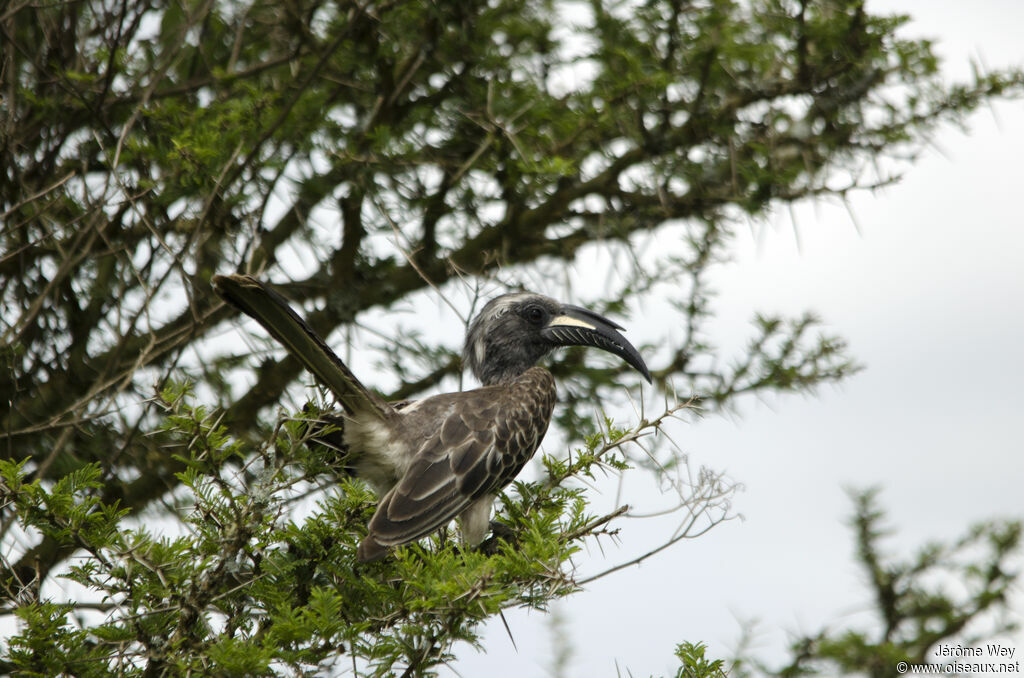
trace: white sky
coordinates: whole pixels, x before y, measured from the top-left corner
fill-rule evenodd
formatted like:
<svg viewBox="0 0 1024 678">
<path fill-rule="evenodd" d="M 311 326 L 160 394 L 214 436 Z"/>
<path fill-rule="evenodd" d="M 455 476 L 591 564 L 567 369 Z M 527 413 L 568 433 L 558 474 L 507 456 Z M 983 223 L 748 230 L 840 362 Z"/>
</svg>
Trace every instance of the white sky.
<svg viewBox="0 0 1024 678">
<path fill-rule="evenodd" d="M 712 417 L 682 429 L 682 445 L 697 461 L 725 471 L 746 487 L 735 503 L 745 520 L 723 524 L 707 535 L 601 581 L 560 605 L 573 645 L 571 677 L 675 675 L 674 645 L 685 640 L 707 642 L 711 657 L 730 657 L 739 642 L 742 623 L 756 620 L 753 651 L 777 665 L 793 635 L 864 622 L 870 593 L 853 559 L 853 539 L 846 522 L 852 507 L 845 490 L 877 485 L 894 534 L 886 544 L 891 553 L 907 556 L 929 540 L 948 540 L 963 534 L 971 523 L 987 518 L 1024 516 L 1024 459 L 1019 428 L 1024 418 L 1024 213 L 1023 207 L 1024 102 L 999 102 L 971 117 L 969 136 L 952 127 L 939 131 L 935 145 L 900 184 L 881 193 L 853 197 L 859 233 L 844 208 L 821 205 L 797 209 L 795 230 L 788 213 L 737 238 L 736 259 L 717 280 L 719 344 L 745 337 L 753 310 L 797 314 L 808 308 L 822 315 L 830 330 L 848 339 L 853 355 L 868 368 L 839 387 L 822 389 L 817 397 L 781 397 L 766 403 L 748 402 L 739 417 Z M 905 35 L 935 37 L 949 76 L 968 77 L 970 58 L 992 68 L 1024 61 L 1024 1 L 874 0 L 869 11 L 910 13 L 914 18 Z M 519 648 L 514 650 L 500 622 L 489 625 L 483 654 L 463 645 L 453 669 L 463 676 L 548 676 L 552 655 L 549 619 L 543 614 L 515 612 L 506 616 Z M 591 572 L 643 552 L 635 530 L 620 550 L 583 567 Z M 1024 653 L 1024 638 L 1008 642 Z"/>
</svg>

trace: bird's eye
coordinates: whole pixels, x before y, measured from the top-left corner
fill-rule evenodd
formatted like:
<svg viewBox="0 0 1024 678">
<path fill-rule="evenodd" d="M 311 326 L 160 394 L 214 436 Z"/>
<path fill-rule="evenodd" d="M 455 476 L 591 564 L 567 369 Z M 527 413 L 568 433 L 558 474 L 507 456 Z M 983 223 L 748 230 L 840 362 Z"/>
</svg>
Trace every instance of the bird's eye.
<svg viewBox="0 0 1024 678">
<path fill-rule="evenodd" d="M 539 325 L 543 322 L 546 316 L 544 309 L 538 306 L 528 306 L 524 311 L 524 317 L 530 322 L 534 324 Z"/>
</svg>

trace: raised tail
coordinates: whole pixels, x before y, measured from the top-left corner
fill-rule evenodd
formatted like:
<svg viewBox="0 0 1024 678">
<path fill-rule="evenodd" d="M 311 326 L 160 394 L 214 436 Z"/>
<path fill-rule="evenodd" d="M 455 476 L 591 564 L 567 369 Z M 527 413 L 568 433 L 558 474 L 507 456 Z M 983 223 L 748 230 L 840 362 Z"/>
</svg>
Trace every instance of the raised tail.
<svg viewBox="0 0 1024 678">
<path fill-rule="evenodd" d="M 388 403 L 365 387 L 354 375 L 344 363 L 291 307 L 283 297 L 266 285 L 248 275 L 214 275 L 212 282 L 214 289 L 222 299 L 256 320 L 335 395 L 348 414 L 368 412 L 383 418 L 392 409 Z"/>
</svg>

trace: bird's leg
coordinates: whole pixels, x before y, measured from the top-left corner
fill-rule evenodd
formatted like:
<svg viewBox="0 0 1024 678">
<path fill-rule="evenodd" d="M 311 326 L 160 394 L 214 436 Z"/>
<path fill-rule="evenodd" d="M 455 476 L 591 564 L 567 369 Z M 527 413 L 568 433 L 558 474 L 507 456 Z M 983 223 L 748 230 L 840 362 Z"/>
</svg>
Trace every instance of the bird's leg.
<svg viewBox="0 0 1024 678">
<path fill-rule="evenodd" d="M 496 520 L 489 521 L 489 528 L 493 537 L 499 538 L 509 542 L 517 541 L 517 534 L 512 527 L 503 522 Z"/>
<path fill-rule="evenodd" d="M 489 521 L 489 528 L 491 532 L 491 536 L 482 542 L 477 548 L 486 555 L 495 555 L 498 551 L 501 542 L 503 541 L 511 545 L 518 544 L 518 535 L 510 526 L 502 522 L 495 520 Z"/>
</svg>

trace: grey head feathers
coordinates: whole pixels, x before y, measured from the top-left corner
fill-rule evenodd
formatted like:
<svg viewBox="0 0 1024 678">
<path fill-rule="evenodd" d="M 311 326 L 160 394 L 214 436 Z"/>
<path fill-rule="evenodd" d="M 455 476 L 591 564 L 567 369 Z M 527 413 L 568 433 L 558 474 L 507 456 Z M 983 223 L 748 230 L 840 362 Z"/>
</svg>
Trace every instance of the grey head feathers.
<svg viewBox="0 0 1024 678">
<path fill-rule="evenodd" d="M 580 307 L 560 303 L 548 297 L 528 292 L 518 292 L 499 296 L 488 302 L 473 321 L 468 331 L 463 356 L 465 364 L 484 385 L 504 383 L 520 375 L 554 348 L 577 345 L 597 347 L 620 356 L 650 382 L 651 376 L 639 353 L 618 331 L 621 327 L 596 313 Z"/>
<path fill-rule="evenodd" d="M 540 317 L 553 317 L 561 306 L 554 300 L 544 296 L 527 292 L 517 292 L 503 295 L 490 300 L 473 320 L 467 333 L 464 351 L 464 362 L 475 376 L 485 385 L 501 383 L 517 376 L 534 364 L 554 347 L 539 335 L 540 326 L 536 319 Z"/>
</svg>

